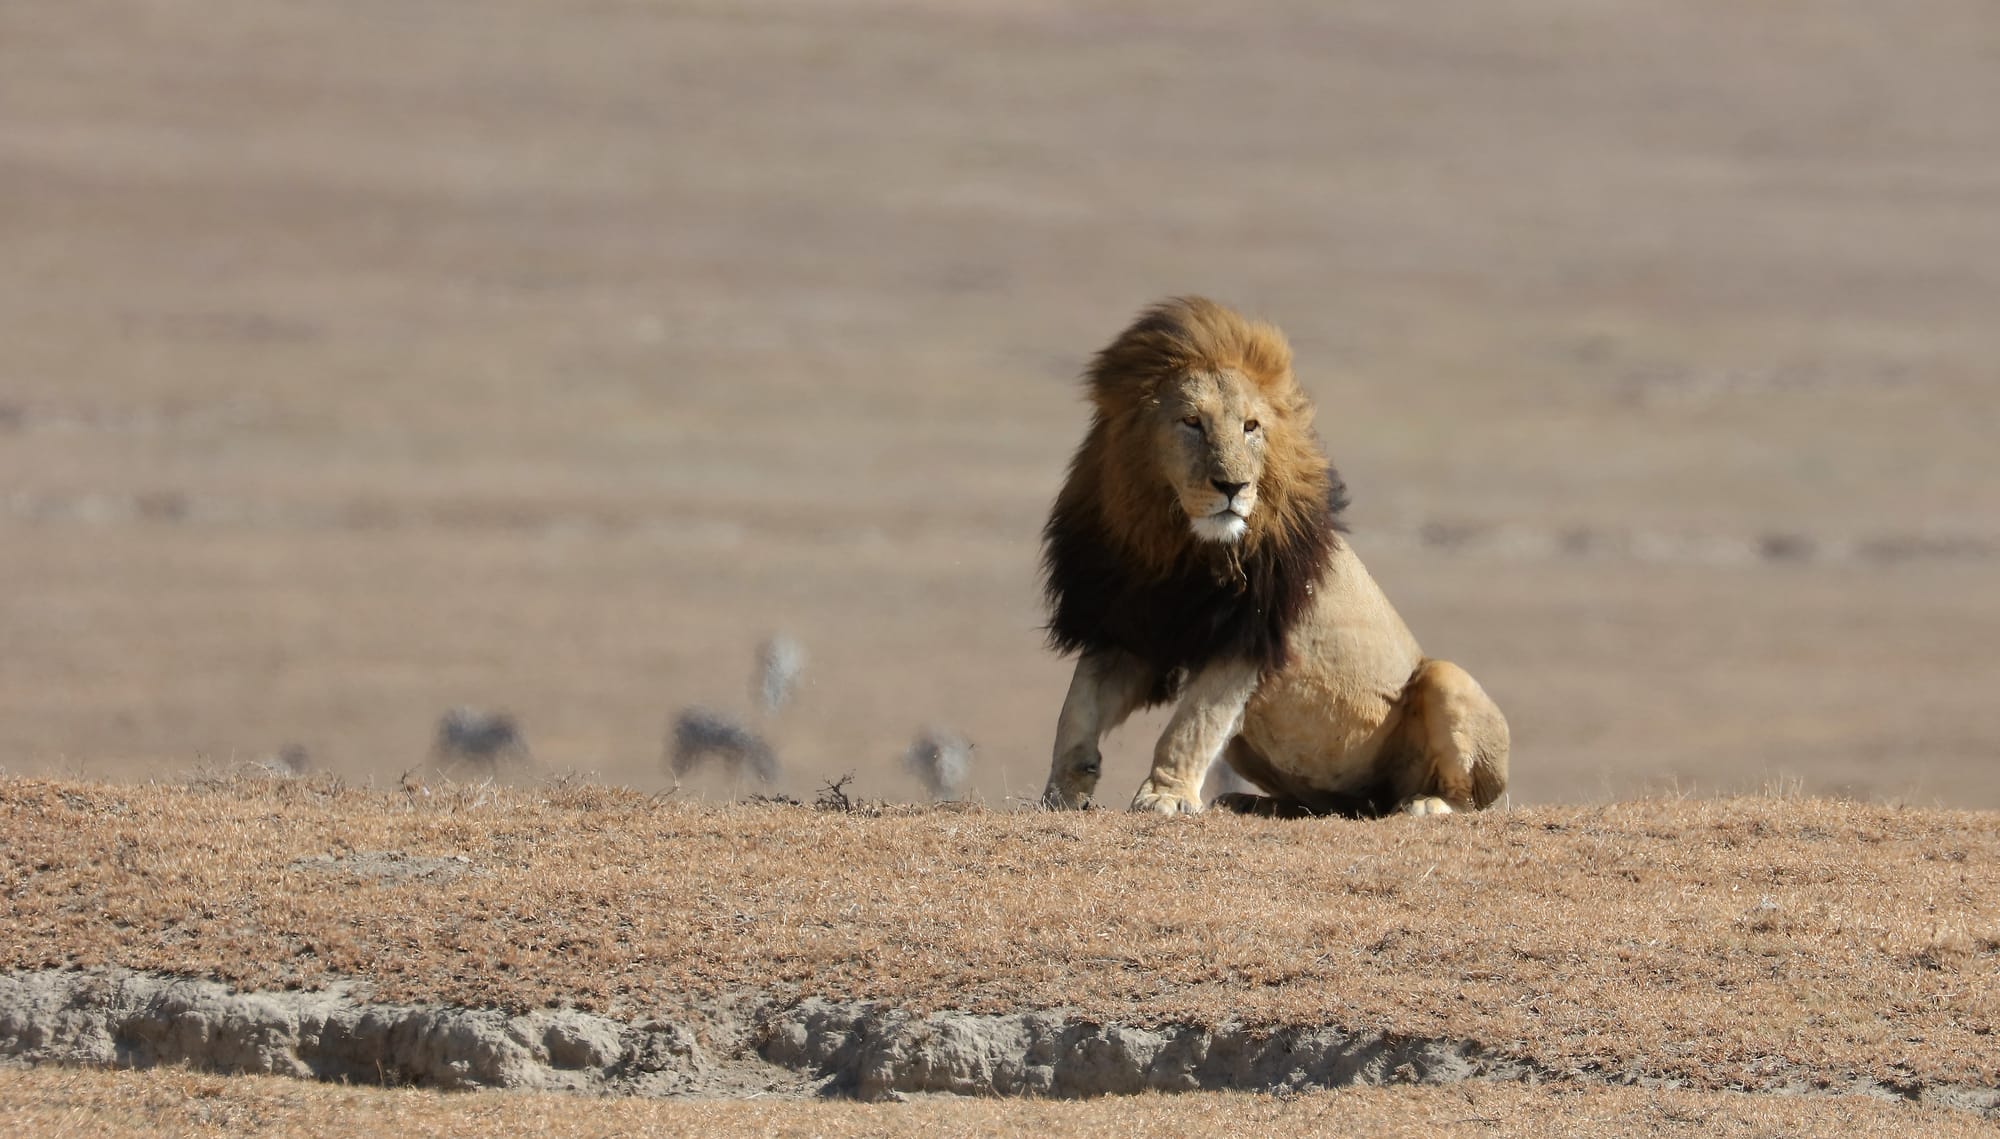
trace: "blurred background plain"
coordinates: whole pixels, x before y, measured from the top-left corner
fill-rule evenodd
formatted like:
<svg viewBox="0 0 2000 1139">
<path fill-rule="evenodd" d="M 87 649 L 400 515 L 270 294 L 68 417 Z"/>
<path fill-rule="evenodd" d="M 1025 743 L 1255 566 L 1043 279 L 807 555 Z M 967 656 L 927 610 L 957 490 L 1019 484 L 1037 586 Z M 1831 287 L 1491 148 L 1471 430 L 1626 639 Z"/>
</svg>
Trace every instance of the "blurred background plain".
<svg viewBox="0 0 2000 1139">
<path fill-rule="evenodd" d="M 991 802 L 1039 793 L 1068 666 L 1042 647 L 1037 531 L 1087 417 L 1076 378 L 1088 356 L 1152 299 L 1198 291 L 1284 327 L 1353 497 L 1353 541 L 1429 650 L 1468 666 L 1513 720 L 1515 802 L 1787 787 L 1945 805 L 2000 807 L 2000 10 L 1985 1 L 1138 4 L 545 0 L 75 0 L 0 7 L 0 769 L 118 778 L 160 777 L 302 749 L 317 767 L 380 782 L 425 761 L 440 713 L 463 704 L 512 712 L 539 766 L 659 788 L 672 717 L 702 704 L 767 733 L 795 795 L 850 770 L 859 796 L 918 797 L 901 755 L 927 726 L 976 744 L 972 789 Z M 797 699 L 772 720 L 752 715 L 756 646 L 777 631 L 805 650 Z M 1157 715 L 1112 738 L 1105 791 L 1118 803 L 1143 776 Z"/>
</svg>

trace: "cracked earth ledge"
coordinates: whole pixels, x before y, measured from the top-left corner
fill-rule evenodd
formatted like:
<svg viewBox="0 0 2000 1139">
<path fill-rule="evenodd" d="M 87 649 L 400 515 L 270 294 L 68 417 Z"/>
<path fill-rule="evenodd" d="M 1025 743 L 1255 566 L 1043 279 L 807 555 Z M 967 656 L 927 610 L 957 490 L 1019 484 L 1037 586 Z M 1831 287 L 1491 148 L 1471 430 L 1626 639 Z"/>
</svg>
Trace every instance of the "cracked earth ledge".
<svg viewBox="0 0 2000 1139">
<path fill-rule="evenodd" d="M 236 992 L 216 982 L 113 969 L 0 974 L 0 1061 L 122 1068 L 183 1065 L 219 1072 L 458 1089 L 507 1088 L 653 1096 L 846 1095 L 865 1100 L 893 1099 L 907 1093 L 1060 1097 L 1203 1090 L 1276 1091 L 1401 1083 L 1439 1085 L 1468 1080 L 1558 1081 L 1675 1086 L 1680 1082 L 1642 1071 L 1556 1071 L 1526 1060 L 1486 1053 L 1477 1042 L 1320 1027 L 1124 1026 L 1053 1010 L 991 1015 L 940 1012 L 919 1016 L 880 1003 L 743 999 L 695 1008 L 677 1019 L 618 1020 L 574 1010 L 539 1010 L 515 1016 L 499 1010 L 376 1004 L 354 998 L 351 985 L 313 992 Z M 1866 1094 L 2000 1117 L 2000 1089 L 1954 1084 L 1907 1084 L 1785 1067 L 1745 1091 L 1778 1094 Z"/>
</svg>

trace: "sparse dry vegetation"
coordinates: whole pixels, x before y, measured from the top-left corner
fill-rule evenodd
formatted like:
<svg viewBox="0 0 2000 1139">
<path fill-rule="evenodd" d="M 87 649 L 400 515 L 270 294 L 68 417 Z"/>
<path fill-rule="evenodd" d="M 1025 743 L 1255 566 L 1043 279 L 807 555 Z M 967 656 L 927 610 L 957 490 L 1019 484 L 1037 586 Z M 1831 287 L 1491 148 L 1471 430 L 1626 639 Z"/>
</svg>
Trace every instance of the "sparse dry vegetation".
<svg viewBox="0 0 2000 1139">
<path fill-rule="evenodd" d="M 1711 1089 L 1844 1079 L 2000 1084 L 2000 881 L 1978 871 L 2000 859 L 1995 816 L 1774 797 L 1523 809 L 1453 820 L 1281 821 L 1210 814 L 1187 820 L 899 806 L 854 813 L 774 805 L 702 805 L 569 781 L 552 790 L 437 784 L 414 791 L 373 791 L 319 778 L 128 788 L 12 778 L 0 783 L 6 928 L 0 967 L 29 970 L 110 965 L 216 978 L 244 988 L 314 987 L 354 978 L 374 1000 L 527 1008 L 560 1003 L 630 1016 L 728 993 L 880 1000 L 908 1008 L 999 1012 L 1058 1007 L 1128 1023 L 1330 1024 L 1463 1040 L 1576 1074 L 1646 1073 Z"/>
</svg>

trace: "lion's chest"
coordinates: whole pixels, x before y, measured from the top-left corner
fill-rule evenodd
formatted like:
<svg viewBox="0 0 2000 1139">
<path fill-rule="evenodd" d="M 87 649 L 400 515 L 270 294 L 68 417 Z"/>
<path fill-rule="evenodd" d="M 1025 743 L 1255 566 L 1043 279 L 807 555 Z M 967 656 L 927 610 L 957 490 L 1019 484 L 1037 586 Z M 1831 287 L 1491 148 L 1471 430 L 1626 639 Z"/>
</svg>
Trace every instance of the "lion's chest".
<svg viewBox="0 0 2000 1139">
<path fill-rule="evenodd" d="M 1052 640 L 1062 649 L 1117 649 L 1142 659 L 1162 678 L 1224 658 L 1250 660 L 1275 668 L 1285 659 L 1288 618 L 1298 610 L 1290 588 L 1267 567 L 1254 562 L 1236 576 L 1199 563 L 1156 579 L 1136 579 L 1106 550 L 1092 543 L 1064 540 L 1052 546 Z"/>
<path fill-rule="evenodd" d="M 1110 640 L 1164 672 L 1193 667 L 1226 655 L 1259 657 L 1268 654 L 1267 635 L 1257 602 L 1223 582 L 1193 578 L 1168 583 L 1134 584 L 1115 593 L 1103 614 L 1103 629 Z"/>
</svg>

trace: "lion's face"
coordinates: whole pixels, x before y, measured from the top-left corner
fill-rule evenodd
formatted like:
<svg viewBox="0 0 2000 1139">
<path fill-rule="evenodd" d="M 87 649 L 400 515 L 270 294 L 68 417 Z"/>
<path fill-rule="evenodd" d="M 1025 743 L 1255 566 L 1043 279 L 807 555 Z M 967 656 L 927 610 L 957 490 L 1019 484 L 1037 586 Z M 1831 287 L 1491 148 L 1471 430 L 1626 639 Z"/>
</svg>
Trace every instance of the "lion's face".
<svg viewBox="0 0 2000 1139">
<path fill-rule="evenodd" d="M 1266 454 L 1266 423 L 1275 421 L 1277 411 L 1236 371 L 1189 373 L 1161 389 L 1152 409 L 1155 452 L 1197 539 L 1232 544 L 1244 538 L 1257 507 Z"/>
</svg>

